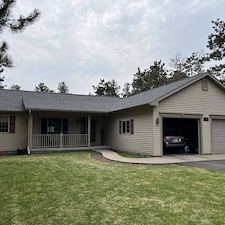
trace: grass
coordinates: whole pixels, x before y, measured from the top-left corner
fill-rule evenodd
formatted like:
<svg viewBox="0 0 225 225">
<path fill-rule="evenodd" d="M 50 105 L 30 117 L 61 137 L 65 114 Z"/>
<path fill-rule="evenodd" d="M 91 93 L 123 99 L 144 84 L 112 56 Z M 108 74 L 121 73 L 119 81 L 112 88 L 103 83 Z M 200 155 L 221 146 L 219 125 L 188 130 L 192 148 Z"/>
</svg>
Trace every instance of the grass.
<svg viewBox="0 0 225 225">
<path fill-rule="evenodd" d="M 122 152 L 117 152 L 118 154 L 124 157 L 131 158 L 144 158 L 147 156 L 143 156 L 136 154 Z"/>
<path fill-rule="evenodd" d="M 77 153 L 68 153 L 40 154 L 6 157 L 0 157 L 0 224 L 28 225 L 45 224 L 74 224 L 85 225 L 94 224 L 99 225 L 104 224 L 134 225 L 155 224 L 159 225 L 166 224 L 180 224 L 184 225 L 191 224 L 224 224 L 225 218 L 225 173 L 175 165 L 169 166 L 145 166 L 107 163 L 92 159 L 86 151 Z"/>
</svg>

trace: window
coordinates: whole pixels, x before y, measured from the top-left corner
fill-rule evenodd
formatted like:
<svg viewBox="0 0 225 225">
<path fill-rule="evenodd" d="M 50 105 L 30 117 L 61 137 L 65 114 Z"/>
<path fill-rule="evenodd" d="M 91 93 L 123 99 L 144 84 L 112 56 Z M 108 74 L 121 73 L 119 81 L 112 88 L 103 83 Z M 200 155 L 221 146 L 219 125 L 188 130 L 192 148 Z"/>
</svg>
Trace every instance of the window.
<svg viewBox="0 0 225 225">
<path fill-rule="evenodd" d="M 47 131 L 50 135 L 51 133 L 53 134 L 57 134 L 62 133 L 62 119 L 60 118 L 48 118 L 48 127 Z"/>
<path fill-rule="evenodd" d="M 123 121 L 123 125 L 122 129 L 123 133 L 130 133 L 130 122 L 128 119 L 127 121 Z"/>
<path fill-rule="evenodd" d="M 41 133 L 44 134 L 59 134 L 61 133 L 68 134 L 68 118 L 41 118 Z"/>
<path fill-rule="evenodd" d="M 0 116 L 0 132 L 9 132 L 9 117 L 7 116 Z"/>
<path fill-rule="evenodd" d="M 134 134 L 134 120 L 132 119 L 130 120 L 119 121 L 119 134 Z"/>
</svg>

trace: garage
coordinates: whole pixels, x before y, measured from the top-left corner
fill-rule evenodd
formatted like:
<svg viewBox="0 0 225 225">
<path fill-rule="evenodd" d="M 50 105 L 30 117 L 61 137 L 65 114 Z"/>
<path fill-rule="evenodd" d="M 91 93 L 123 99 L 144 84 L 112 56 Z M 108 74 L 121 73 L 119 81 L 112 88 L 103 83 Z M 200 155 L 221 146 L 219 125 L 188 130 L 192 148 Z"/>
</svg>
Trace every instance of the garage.
<svg viewBox="0 0 225 225">
<path fill-rule="evenodd" d="M 223 119 L 213 119 L 212 122 L 212 153 L 225 153 L 225 120 Z"/>
<path fill-rule="evenodd" d="M 163 154 L 180 154 L 178 153 L 185 154 L 198 154 L 199 152 L 199 121 L 198 119 L 194 119 L 174 118 L 163 118 Z"/>
</svg>

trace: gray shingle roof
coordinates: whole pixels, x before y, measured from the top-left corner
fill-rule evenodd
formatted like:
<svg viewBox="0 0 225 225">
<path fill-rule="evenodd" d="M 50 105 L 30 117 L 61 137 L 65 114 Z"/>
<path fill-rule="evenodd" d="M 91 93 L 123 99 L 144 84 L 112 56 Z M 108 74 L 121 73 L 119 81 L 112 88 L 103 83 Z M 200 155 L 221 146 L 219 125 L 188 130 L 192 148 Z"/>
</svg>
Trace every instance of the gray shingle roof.
<svg viewBox="0 0 225 225">
<path fill-rule="evenodd" d="M 12 90 L 0 89 L 0 111 L 14 111 L 35 110 L 58 111 L 69 111 L 92 112 L 100 112 L 104 113 L 109 111 L 110 106 L 114 103 L 119 100 L 119 98 L 102 96 L 83 95 L 63 94 L 38 92 L 24 91 L 18 91 Z"/>
<path fill-rule="evenodd" d="M 135 95 L 133 95 L 127 98 L 121 99 L 122 100 L 116 102 L 110 109 L 110 111 L 115 111 L 130 108 L 142 105 L 148 104 L 157 99 L 173 91 L 190 82 L 195 79 L 196 79 L 197 76 L 193 76 L 195 77 L 187 78 L 183 79 L 166 85 L 143 92 Z"/>
<path fill-rule="evenodd" d="M 161 97 L 166 95 L 183 86 L 203 75 L 204 74 L 199 75 L 194 77 L 188 78 L 175 82 L 166 85 L 131 96 L 130 97 L 121 99 L 121 98 L 101 96 L 84 95 L 64 94 L 49 93 L 45 93 L 26 91 L 19 91 L 0 89 L 0 111 L 16 111 L 33 110 L 56 111 L 71 111 L 104 113 L 116 111 L 134 107 L 142 105 L 148 104 Z"/>
<path fill-rule="evenodd" d="M 26 109 L 37 110 L 41 110 L 64 111 L 69 111 L 92 112 L 98 112 L 103 113 L 108 112 L 110 105 L 114 104 L 115 102 L 119 100 L 119 98 L 102 96 L 82 95 L 65 94 L 47 93 L 43 93 L 31 92 L 28 94 L 27 92 L 23 97 L 23 101 Z"/>
<path fill-rule="evenodd" d="M 22 99 L 23 97 L 23 92 L 21 91 L 16 91 L 0 89 L 0 111 L 23 111 L 25 110 Z"/>
</svg>

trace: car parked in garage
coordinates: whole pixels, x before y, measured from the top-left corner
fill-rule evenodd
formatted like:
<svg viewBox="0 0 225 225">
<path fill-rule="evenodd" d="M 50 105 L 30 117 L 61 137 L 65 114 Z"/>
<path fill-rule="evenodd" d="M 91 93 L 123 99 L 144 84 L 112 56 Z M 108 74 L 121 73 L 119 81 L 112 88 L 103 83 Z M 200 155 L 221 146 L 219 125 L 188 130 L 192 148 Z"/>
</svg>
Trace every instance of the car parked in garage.
<svg viewBox="0 0 225 225">
<path fill-rule="evenodd" d="M 186 145 L 186 141 L 184 136 L 178 130 L 174 129 L 165 129 L 164 134 L 163 140 L 164 142 L 164 149 L 165 151 L 169 149 L 176 150 L 185 150 Z M 170 153 L 170 151 L 167 152 Z M 172 154 L 172 151 L 171 152 Z"/>
</svg>

